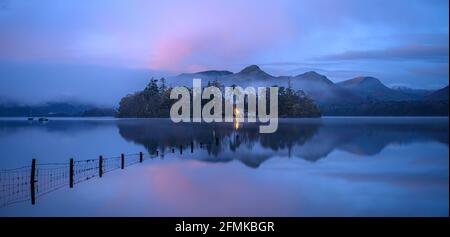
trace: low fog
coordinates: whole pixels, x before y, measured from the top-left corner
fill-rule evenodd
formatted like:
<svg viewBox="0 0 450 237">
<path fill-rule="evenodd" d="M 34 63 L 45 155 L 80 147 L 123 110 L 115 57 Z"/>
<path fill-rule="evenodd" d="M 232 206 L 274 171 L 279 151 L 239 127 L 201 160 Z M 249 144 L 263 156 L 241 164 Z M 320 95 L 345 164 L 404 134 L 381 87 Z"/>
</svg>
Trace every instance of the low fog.
<svg viewBox="0 0 450 237">
<path fill-rule="evenodd" d="M 117 106 L 121 98 L 126 95 L 143 89 L 152 76 L 159 75 L 157 73 L 142 69 L 133 69 L 93 66 L 69 65 L 28 64 L 0 63 L 0 75 L 2 75 L 0 82 L 0 102 L 21 103 L 33 105 L 49 102 L 68 102 L 85 103 L 100 106 Z"/>
</svg>

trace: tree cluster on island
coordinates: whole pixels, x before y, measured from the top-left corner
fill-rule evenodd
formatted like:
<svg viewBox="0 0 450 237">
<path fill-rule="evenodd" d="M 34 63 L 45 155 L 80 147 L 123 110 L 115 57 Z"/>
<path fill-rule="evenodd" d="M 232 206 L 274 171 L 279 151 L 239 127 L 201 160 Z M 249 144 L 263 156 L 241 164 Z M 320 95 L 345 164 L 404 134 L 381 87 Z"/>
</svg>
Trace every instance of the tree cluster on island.
<svg viewBox="0 0 450 237">
<path fill-rule="evenodd" d="M 119 117 L 140 117 L 144 118 L 157 117 L 170 117 L 170 107 L 177 101 L 170 98 L 170 92 L 172 88 L 167 86 L 164 77 L 159 80 L 152 78 L 144 90 L 126 96 L 121 99 L 117 115 Z M 278 112 L 279 117 L 320 117 L 321 114 L 318 108 L 312 99 L 307 96 L 302 90 L 295 90 L 290 86 L 287 87 L 279 87 L 278 102 L 279 111 Z M 217 80 L 208 81 L 207 87 L 212 86 L 218 87 L 223 91 L 224 86 Z M 208 102 L 208 100 L 202 99 L 202 106 Z M 192 87 L 189 92 L 192 94 Z"/>
</svg>

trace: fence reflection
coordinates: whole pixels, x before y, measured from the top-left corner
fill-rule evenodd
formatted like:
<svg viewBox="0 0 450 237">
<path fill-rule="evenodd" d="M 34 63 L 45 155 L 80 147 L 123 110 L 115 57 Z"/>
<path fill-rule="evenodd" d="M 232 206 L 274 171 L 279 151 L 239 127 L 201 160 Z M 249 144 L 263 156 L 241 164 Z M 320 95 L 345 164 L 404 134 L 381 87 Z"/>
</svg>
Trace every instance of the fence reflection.
<svg viewBox="0 0 450 237">
<path fill-rule="evenodd" d="M 66 163 L 52 163 L 38 164 L 34 158 L 31 165 L 14 169 L 0 170 L 0 208 L 20 202 L 30 201 L 34 205 L 37 198 L 66 186 L 71 188 L 75 185 L 96 177 L 101 177 L 106 173 L 140 163 L 147 159 L 158 157 L 164 158 L 164 153 L 157 150 L 150 154 L 139 153 L 129 154 L 121 154 L 120 156 L 106 157 L 100 156 L 96 159 L 80 160 L 71 159 Z M 183 155 L 183 149 L 190 149 L 190 153 L 194 153 L 194 147 L 201 149 L 206 149 L 214 145 L 211 143 L 204 143 L 200 142 L 197 146 L 192 141 L 191 144 L 178 145 L 179 155 Z M 172 153 L 175 153 L 176 148 L 171 148 Z M 219 145 L 217 139 L 214 146 Z"/>
</svg>

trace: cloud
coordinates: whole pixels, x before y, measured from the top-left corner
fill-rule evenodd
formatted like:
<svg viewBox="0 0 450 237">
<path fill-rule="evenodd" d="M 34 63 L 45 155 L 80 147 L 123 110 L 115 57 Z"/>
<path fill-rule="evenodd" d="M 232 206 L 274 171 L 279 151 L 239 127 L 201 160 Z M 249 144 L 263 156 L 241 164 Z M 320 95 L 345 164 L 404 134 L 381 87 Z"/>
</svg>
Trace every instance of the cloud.
<svg viewBox="0 0 450 237">
<path fill-rule="evenodd" d="M 134 1 L 124 2 L 119 0 L 97 1 L 87 4 L 80 4 L 76 1 L 71 0 L 56 2 L 44 0 L 40 1 L 31 0 L 26 2 L 12 2 L 11 7 L 0 16 L 0 58 L 5 60 L 24 61 L 39 61 L 79 63 L 140 67 L 159 70 L 184 71 L 213 65 L 222 67 L 228 63 L 247 59 L 265 48 L 273 47 L 290 37 L 294 24 L 285 13 L 284 5 L 276 2 L 244 1 L 196 1 L 192 2 L 180 1 Z"/>
<path fill-rule="evenodd" d="M 350 0 L 266 0 L 197 0 L 193 1 L 175 0 L 160 1 L 122 0 L 99 0 L 82 3 L 78 0 L 0 0 L 0 63 L 37 64 L 46 63 L 52 68 L 52 78 L 58 78 L 58 84 L 48 80 L 46 76 L 23 76 L 28 83 L 50 89 L 45 93 L 39 92 L 39 97 L 49 97 L 53 93 L 63 91 L 64 87 L 84 78 L 104 82 L 112 88 L 117 86 L 102 80 L 109 76 L 93 77 L 91 70 L 77 71 L 77 77 L 67 75 L 65 67 L 91 66 L 150 71 L 148 76 L 156 76 L 153 71 L 165 71 L 168 75 L 184 72 L 217 69 L 236 71 L 249 64 L 267 65 L 267 70 L 276 75 L 297 74 L 307 70 L 320 70 L 332 79 L 343 79 L 359 72 L 368 72 L 391 83 L 410 83 L 417 86 L 446 83 L 441 76 L 427 77 L 419 75 L 421 70 L 448 62 L 448 0 L 380 0 L 372 1 Z M 21 87 L 13 87 L 10 82 L 21 83 L 25 80 L 15 76 L 10 69 L 4 71 L 0 82 L 8 88 L 3 90 L 19 97 L 38 97 L 31 87 L 25 94 Z M 80 92 L 78 96 L 96 98 L 90 94 Z M 105 94 L 117 96 L 116 90 Z M 34 71 L 23 67 L 17 71 Z M 135 83 L 131 75 L 127 83 Z"/>
<path fill-rule="evenodd" d="M 251 1 L 226 3 L 212 0 L 194 8 L 190 5 L 184 7 L 170 8 L 169 12 L 162 12 L 159 17 L 162 22 L 167 21 L 167 27 L 161 27 L 153 37 L 151 50 L 152 54 L 150 68 L 159 70 L 184 71 L 194 68 L 209 67 L 213 66 L 223 67 L 231 62 L 245 60 L 265 48 L 277 45 L 290 35 L 292 25 L 284 14 L 281 6 L 271 3 L 264 3 Z M 267 11 L 270 11 L 270 17 L 267 16 Z"/>
<path fill-rule="evenodd" d="M 411 68 L 409 71 L 414 74 L 420 76 L 433 76 L 446 78 L 448 81 L 449 71 L 449 67 L 448 63 L 446 64 L 442 64 L 434 66 L 424 67 L 419 67 Z"/>
<path fill-rule="evenodd" d="M 347 51 L 342 53 L 325 56 L 320 59 L 325 60 L 330 60 L 334 61 L 345 60 L 364 60 L 368 59 L 385 60 L 405 60 L 426 59 L 424 60 L 447 59 L 448 61 L 448 53 L 449 49 L 448 45 L 406 45 L 408 46 L 393 47 L 377 50 L 369 50 L 351 51 Z"/>
</svg>

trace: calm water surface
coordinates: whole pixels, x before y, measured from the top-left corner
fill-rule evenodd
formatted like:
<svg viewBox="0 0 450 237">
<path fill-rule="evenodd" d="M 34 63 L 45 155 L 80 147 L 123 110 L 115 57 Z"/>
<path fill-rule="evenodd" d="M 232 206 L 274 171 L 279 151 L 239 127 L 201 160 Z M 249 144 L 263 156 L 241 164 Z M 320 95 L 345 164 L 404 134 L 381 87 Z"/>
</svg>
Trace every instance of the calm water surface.
<svg viewBox="0 0 450 237">
<path fill-rule="evenodd" d="M 259 134 L 257 124 L 175 124 L 166 119 L 52 119 L 46 123 L 32 122 L 20 119 L 0 119 L 0 204 L 0 216 L 239 216 L 449 216 L 449 153 L 448 118 L 333 118 L 311 119 L 284 119 L 280 121 L 278 131 L 273 134 Z M 55 171 L 59 166 L 63 173 L 68 169 L 58 164 L 68 164 L 70 157 L 76 160 L 97 159 L 100 154 L 106 157 L 118 157 L 121 153 L 133 154 L 144 152 L 144 162 L 128 166 L 124 170 L 118 169 L 104 174 L 102 178 L 94 177 L 74 185 L 74 189 L 69 189 L 66 177 Z M 40 174 L 48 167 L 54 171 L 46 184 L 53 188 L 47 192 L 39 191 L 35 206 L 30 205 L 28 189 L 21 191 L 20 186 L 28 187 L 28 171 L 32 158 L 36 158 Z M 8 179 L 12 168 L 24 167 L 24 178 Z M 137 158 L 126 156 L 127 163 Z M 180 154 L 180 144 L 184 150 Z"/>
</svg>

